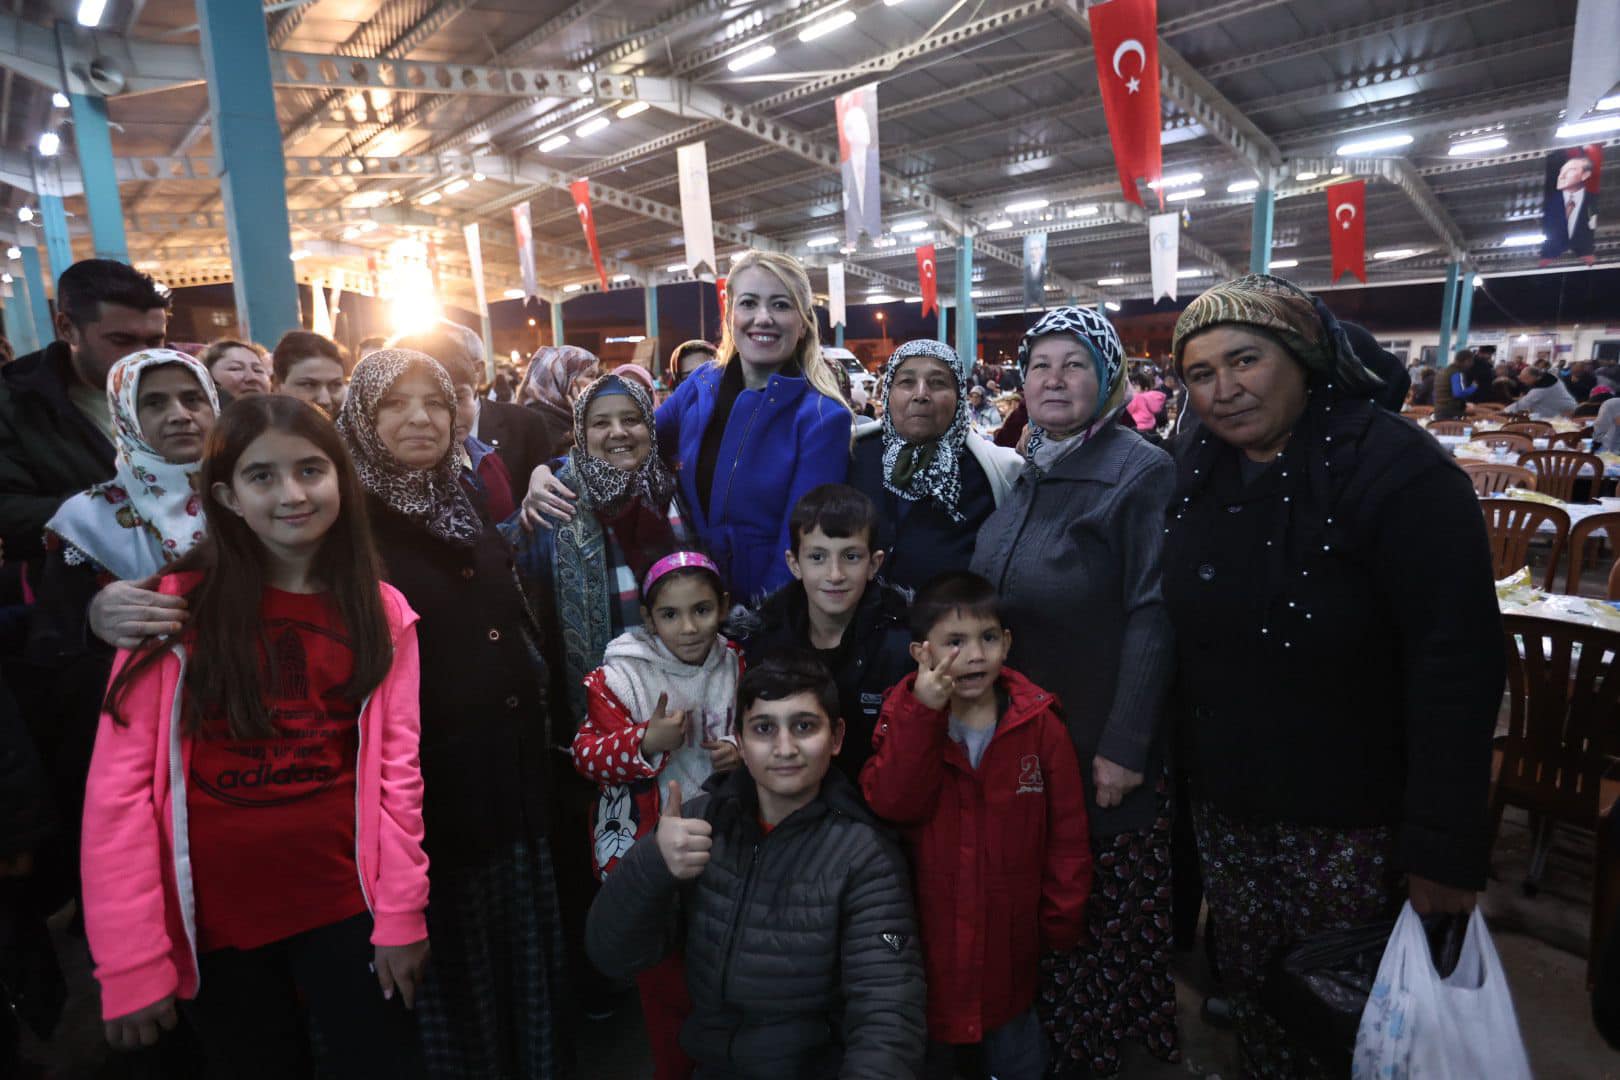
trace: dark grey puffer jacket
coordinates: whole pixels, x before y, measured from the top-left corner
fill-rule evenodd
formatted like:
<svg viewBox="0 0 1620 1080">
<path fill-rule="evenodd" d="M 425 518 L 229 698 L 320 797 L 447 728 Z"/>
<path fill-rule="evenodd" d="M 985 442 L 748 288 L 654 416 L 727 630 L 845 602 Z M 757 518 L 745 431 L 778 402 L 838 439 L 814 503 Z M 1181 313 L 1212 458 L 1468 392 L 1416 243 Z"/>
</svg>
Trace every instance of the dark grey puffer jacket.
<svg viewBox="0 0 1620 1080">
<path fill-rule="evenodd" d="M 834 769 L 827 774 L 820 796 L 765 835 L 757 822 L 757 790 L 745 768 L 710 778 L 707 796 L 686 803 L 684 813 L 713 824 L 711 859 L 702 876 L 682 885 L 668 871 L 652 834 L 637 843 L 609 876 L 590 910 L 586 944 L 592 963 L 611 977 L 624 977 L 652 967 L 684 937 L 686 978 L 694 1008 L 681 1033 L 682 1046 L 697 1061 L 700 1080 L 908 1080 L 920 1074 L 925 1045 L 925 983 L 907 871 L 900 849 L 860 801 L 852 785 Z M 669 917 L 679 901 L 678 934 Z"/>
</svg>

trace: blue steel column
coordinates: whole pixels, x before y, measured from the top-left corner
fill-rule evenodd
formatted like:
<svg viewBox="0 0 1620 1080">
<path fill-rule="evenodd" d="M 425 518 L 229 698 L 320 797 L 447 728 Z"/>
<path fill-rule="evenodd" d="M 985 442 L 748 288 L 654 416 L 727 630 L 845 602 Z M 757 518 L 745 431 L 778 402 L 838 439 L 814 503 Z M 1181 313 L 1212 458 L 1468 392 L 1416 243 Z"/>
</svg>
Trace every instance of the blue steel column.
<svg viewBox="0 0 1620 1080">
<path fill-rule="evenodd" d="M 243 336 L 250 340 L 275 341 L 286 331 L 300 327 L 297 287 L 292 266 L 282 136 L 274 102 L 265 19 L 261 4 L 229 0 L 198 0 L 197 9 L 207 81 L 213 137 L 221 165 L 221 184 L 233 269 L 233 288 Z"/>
<path fill-rule="evenodd" d="M 42 272 L 38 246 L 20 245 L 28 298 L 28 304 L 38 341 L 41 347 L 55 341 L 55 336 Z"/>
<path fill-rule="evenodd" d="M 834 326 L 834 345 L 841 348 L 844 346 L 845 334 L 845 325 L 841 323 Z"/>
<path fill-rule="evenodd" d="M 652 343 L 651 353 L 655 370 L 658 365 L 659 314 L 657 288 L 656 283 L 649 281 L 644 286 L 644 313 L 645 335 Z"/>
<path fill-rule="evenodd" d="M 6 305 L 6 318 L 5 331 L 18 357 L 42 348 L 32 317 L 30 293 L 26 274 L 13 275 L 13 293 L 12 302 Z"/>
<path fill-rule="evenodd" d="M 558 346 L 564 344 L 564 330 L 562 302 L 559 296 L 554 293 L 552 298 L 549 302 L 552 339 L 552 344 Z"/>
<path fill-rule="evenodd" d="M 1251 251 L 1249 268 L 1251 273 L 1266 274 L 1270 269 L 1275 207 L 1275 191 L 1268 186 L 1256 190 L 1251 229 Z"/>
<path fill-rule="evenodd" d="M 51 274 L 53 278 L 59 277 L 73 262 L 71 245 L 64 205 L 61 196 L 42 192 L 39 197 L 43 227 Z"/>
<path fill-rule="evenodd" d="M 976 319 L 972 297 L 972 264 L 973 243 L 971 235 L 963 234 L 959 239 L 956 258 L 956 327 L 957 339 L 955 349 L 967 370 L 971 371 L 977 360 Z"/>
<path fill-rule="evenodd" d="M 1460 350 L 1468 346 L 1474 290 L 1474 273 L 1464 268 L 1463 278 L 1460 284 L 1461 294 L 1456 336 L 1456 348 Z"/>
<path fill-rule="evenodd" d="M 1451 344 L 1454 327 L 1460 264 L 1452 261 L 1448 266 L 1444 294 L 1437 367 L 1444 367 L 1451 362 Z"/>
<path fill-rule="evenodd" d="M 111 144 L 105 99 L 74 93 L 68 95 L 71 107 L 75 145 L 90 221 L 94 251 L 97 258 L 129 262 L 128 245 Z"/>
</svg>

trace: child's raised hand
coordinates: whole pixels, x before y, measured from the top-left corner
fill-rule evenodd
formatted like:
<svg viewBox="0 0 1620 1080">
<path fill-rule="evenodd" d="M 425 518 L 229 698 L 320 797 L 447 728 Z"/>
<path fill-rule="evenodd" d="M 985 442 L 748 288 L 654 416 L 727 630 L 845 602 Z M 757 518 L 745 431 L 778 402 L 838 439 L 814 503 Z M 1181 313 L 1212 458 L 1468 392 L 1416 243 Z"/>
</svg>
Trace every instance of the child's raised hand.
<svg viewBox="0 0 1620 1080">
<path fill-rule="evenodd" d="M 124 1016 L 106 1021 L 104 1026 L 107 1039 L 110 1045 L 120 1050 L 134 1050 L 144 1046 L 156 1045 L 164 1031 L 172 1031 L 177 1025 L 175 997 L 171 994 L 152 1004 Z"/>
<path fill-rule="evenodd" d="M 672 780 L 668 788 L 668 798 L 656 828 L 656 841 L 667 868 L 676 879 L 684 881 L 694 879 L 701 874 L 709 861 L 712 842 L 712 828 L 709 822 L 701 818 L 686 818 L 681 816 L 682 805 L 680 784 Z"/>
<path fill-rule="evenodd" d="M 736 744 L 724 739 L 703 741 L 700 746 L 711 754 L 711 768 L 716 772 L 724 772 L 735 768 L 741 763 L 740 752 Z"/>
<path fill-rule="evenodd" d="M 653 716 L 648 722 L 640 745 L 645 753 L 652 754 L 674 751 L 684 744 L 687 732 L 688 710 L 681 710 L 671 714 L 667 712 L 668 694 L 663 692 L 658 700 Z"/>
<path fill-rule="evenodd" d="M 914 693 L 918 700 L 929 709 L 942 710 L 949 706 L 954 688 L 954 664 L 960 652 L 960 647 L 952 647 L 942 658 L 937 655 L 931 644 L 925 641 L 918 657 L 918 672 L 914 686 Z"/>
<path fill-rule="evenodd" d="M 430 950 L 428 939 L 400 946 L 374 946 L 374 967 L 385 1000 L 392 1000 L 395 990 L 399 991 L 408 1010 L 413 1009 L 416 992 L 422 982 Z"/>
</svg>

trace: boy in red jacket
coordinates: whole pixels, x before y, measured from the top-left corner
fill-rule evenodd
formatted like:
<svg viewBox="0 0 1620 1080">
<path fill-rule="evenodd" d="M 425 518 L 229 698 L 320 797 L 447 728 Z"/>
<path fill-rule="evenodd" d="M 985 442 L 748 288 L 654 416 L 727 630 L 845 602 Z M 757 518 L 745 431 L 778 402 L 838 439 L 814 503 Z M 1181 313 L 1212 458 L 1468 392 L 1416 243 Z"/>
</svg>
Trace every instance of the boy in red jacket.
<svg viewBox="0 0 1620 1080">
<path fill-rule="evenodd" d="M 1003 664 L 1011 643 L 992 584 L 975 574 L 953 571 L 935 578 L 918 594 L 911 610 L 912 654 L 919 667 L 888 694 L 862 780 L 864 796 L 875 813 L 903 827 L 914 870 L 928 988 L 929 1077 L 950 1077 L 968 1051 L 980 1060 L 966 1065 L 969 1075 L 992 1075 L 1002 1080 L 1038 1080 L 1045 1071 L 1048 1042 L 1033 1008 L 1041 952 L 1070 950 L 1079 943 L 1092 872 L 1081 772 L 1055 698 Z"/>
</svg>

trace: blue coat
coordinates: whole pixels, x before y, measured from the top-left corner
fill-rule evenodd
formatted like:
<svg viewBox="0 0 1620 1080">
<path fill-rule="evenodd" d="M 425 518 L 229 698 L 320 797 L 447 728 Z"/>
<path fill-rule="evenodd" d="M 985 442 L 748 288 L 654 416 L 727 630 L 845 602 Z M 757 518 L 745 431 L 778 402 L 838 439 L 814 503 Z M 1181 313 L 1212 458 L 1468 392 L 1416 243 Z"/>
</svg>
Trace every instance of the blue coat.
<svg viewBox="0 0 1620 1080">
<path fill-rule="evenodd" d="M 655 414 L 659 452 L 672 467 L 700 538 L 725 574 L 734 598 L 742 602 L 774 590 L 790 580 L 783 553 L 789 548 L 788 520 L 795 503 L 815 485 L 845 481 L 849 464 L 852 416 L 842 403 L 819 393 L 802 377 L 773 375 L 762 390 L 744 389 L 736 399 L 724 429 L 709 502 L 698 497 L 696 470 L 703 434 L 714 411 L 724 367 L 709 363 L 685 379 Z"/>
</svg>

